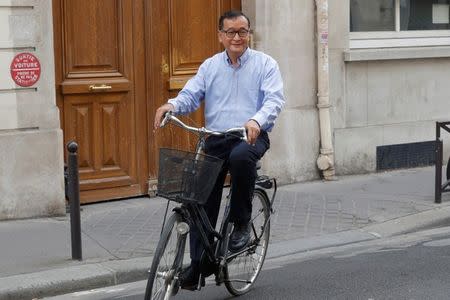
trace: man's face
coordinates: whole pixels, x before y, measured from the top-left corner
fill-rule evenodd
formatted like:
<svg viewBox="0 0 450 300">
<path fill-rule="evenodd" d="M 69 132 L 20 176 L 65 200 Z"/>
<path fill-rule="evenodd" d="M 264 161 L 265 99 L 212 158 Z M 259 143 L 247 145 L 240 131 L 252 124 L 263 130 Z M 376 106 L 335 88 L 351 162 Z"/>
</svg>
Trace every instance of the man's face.
<svg viewBox="0 0 450 300">
<path fill-rule="evenodd" d="M 224 19 L 223 24 L 223 29 L 219 33 L 219 41 L 223 44 L 229 55 L 232 55 L 238 57 L 243 54 L 248 46 L 249 40 L 249 25 L 245 17 L 241 16 L 231 19 Z M 232 38 L 231 36 L 234 31 L 234 35 Z M 245 36 L 245 31 L 248 33 Z"/>
</svg>

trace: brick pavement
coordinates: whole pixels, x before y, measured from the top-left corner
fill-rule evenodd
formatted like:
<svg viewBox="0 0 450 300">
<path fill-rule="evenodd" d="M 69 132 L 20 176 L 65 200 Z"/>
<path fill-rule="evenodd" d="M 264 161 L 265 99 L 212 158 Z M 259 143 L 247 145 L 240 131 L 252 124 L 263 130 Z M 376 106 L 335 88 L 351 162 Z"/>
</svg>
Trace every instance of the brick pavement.
<svg viewBox="0 0 450 300">
<path fill-rule="evenodd" d="M 363 227 L 374 222 L 380 222 L 400 216 L 416 213 L 434 207 L 432 196 L 433 186 L 431 180 L 433 168 L 424 168 L 386 173 L 344 177 L 334 182 L 317 181 L 284 186 L 280 187 L 275 204 L 275 213 L 272 218 L 271 235 L 271 243 L 339 232 Z M 121 259 L 152 255 L 158 240 L 166 204 L 165 199 L 155 198 L 137 198 L 83 206 L 82 219 L 82 231 L 94 240 L 114 257 Z"/>
</svg>

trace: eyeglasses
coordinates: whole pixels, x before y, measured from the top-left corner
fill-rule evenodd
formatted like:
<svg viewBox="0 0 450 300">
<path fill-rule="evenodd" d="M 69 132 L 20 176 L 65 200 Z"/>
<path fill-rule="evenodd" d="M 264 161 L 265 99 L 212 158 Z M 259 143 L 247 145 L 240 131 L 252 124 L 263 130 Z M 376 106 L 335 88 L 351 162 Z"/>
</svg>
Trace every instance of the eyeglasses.
<svg viewBox="0 0 450 300">
<path fill-rule="evenodd" d="M 234 38 L 237 33 L 239 37 L 244 38 L 248 36 L 250 31 L 245 29 L 241 29 L 237 31 L 231 30 L 226 30 L 228 31 L 222 30 L 220 31 L 224 33 L 225 33 L 226 37 L 232 39 L 230 38 Z"/>
</svg>

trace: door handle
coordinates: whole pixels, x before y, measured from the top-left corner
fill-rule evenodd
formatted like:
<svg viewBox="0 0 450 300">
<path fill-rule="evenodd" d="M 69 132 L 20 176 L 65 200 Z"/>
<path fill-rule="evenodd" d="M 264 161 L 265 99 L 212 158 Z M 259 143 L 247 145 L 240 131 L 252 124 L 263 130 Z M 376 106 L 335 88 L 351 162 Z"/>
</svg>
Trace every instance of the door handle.
<svg viewBox="0 0 450 300">
<path fill-rule="evenodd" d="M 89 91 L 93 91 L 91 92 L 98 91 L 104 91 L 112 89 L 112 86 L 104 84 L 100 84 L 102 85 L 90 85 L 89 87 Z"/>
</svg>

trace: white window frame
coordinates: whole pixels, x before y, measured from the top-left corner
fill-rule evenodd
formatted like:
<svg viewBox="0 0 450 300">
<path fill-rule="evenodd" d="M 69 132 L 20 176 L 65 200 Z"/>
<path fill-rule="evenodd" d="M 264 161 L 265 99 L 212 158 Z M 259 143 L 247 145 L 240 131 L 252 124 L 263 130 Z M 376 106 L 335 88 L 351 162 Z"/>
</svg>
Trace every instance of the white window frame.
<svg viewBox="0 0 450 300">
<path fill-rule="evenodd" d="M 450 30 L 424 30 L 416 31 L 412 30 L 408 31 L 400 31 L 400 0 L 395 0 L 395 31 L 352 32 L 349 33 L 349 48 L 352 49 L 388 48 L 399 47 L 412 47 L 435 46 L 450 46 Z"/>
</svg>

